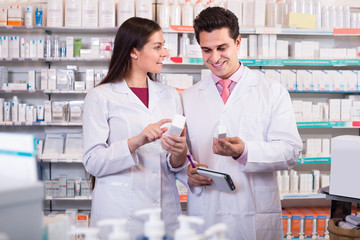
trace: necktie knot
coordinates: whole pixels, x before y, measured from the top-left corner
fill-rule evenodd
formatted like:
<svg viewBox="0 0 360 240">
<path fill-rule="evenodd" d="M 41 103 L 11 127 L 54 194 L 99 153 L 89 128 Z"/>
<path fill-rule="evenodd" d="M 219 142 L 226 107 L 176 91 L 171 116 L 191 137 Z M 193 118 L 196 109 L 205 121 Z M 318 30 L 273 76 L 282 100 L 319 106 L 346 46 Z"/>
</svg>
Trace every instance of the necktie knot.
<svg viewBox="0 0 360 240">
<path fill-rule="evenodd" d="M 223 79 L 219 81 L 219 83 L 223 88 L 223 90 L 221 94 L 221 97 L 225 105 L 230 95 L 229 85 L 231 84 L 232 80 L 228 79 Z"/>
</svg>

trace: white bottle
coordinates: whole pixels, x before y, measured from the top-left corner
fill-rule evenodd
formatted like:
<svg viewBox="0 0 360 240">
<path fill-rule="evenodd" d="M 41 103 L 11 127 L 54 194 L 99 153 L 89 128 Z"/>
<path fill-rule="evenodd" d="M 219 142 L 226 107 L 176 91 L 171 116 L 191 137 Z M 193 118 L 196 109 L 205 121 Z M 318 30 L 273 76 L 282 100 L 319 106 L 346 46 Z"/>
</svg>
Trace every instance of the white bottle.
<svg viewBox="0 0 360 240">
<path fill-rule="evenodd" d="M 205 236 L 206 237 L 217 240 L 227 240 L 226 236 L 225 238 L 225 233 L 227 230 L 227 225 L 223 223 L 219 223 L 210 227 L 206 230 L 204 234 Z"/>
<path fill-rule="evenodd" d="M 314 5 L 314 10 L 316 17 L 316 25 L 317 29 L 320 29 L 322 25 L 322 14 L 321 1 L 319 0 L 315 0 Z"/>
<path fill-rule="evenodd" d="M 170 8 L 170 25 L 181 25 L 181 8 L 179 4 L 178 5 L 178 0 L 174 0 L 174 1 Z"/>
<path fill-rule="evenodd" d="M 277 172 L 277 180 L 279 191 L 282 192 L 282 180 L 281 171 L 277 171 L 276 174 Z"/>
<path fill-rule="evenodd" d="M 266 9 L 266 26 L 271 27 L 275 27 L 277 22 L 278 16 L 278 8 L 276 0 L 272 0 L 272 1 L 267 2 Z"/>
<path fill-rule="evenodd" d="M 83 13 L 82 14 L 82 26 L 85 27 L 98 27 L 98 15 L 99 17 L 98 10 L 98 0 L 82 0 Z"/>
<path fill-rule="evenodd" d="M 113 0 L 100 0 L 99 3 L 99 27 L 115 27 L 115 1 Z"/>
<path fill-rule="evenodd" d="M 186 0 L 185 4 L 183 5 L 182 12 L 182 25 L 187 26 L 192 26 L 193 24 L 194 15 L 193 14 L 193 7 L 191 5 L 190 0 Z"/>
<path fill-rule="evenodd" d="M 301 218 L 300 221 L 300 228 L 299 235 L 299 239 L 305 239 L 304 224 L 304 218 Z"/>
<path fill-rule="evenodd" d="M 163 4 L 161 6 L 160 4 L 159 15 L 159 25 L 162 27 L 160 28 L 166 29 L 170 27 L 170 7 L 168 3 L 168 0 L 164 0 Z"/>
<path fill-rule="evenodd" d="M 334 25 L 338 28 L 343 28 L 344 26 L 344 15 L 342 6 L 338 6 L 336 9 L 336 25 Z"/>
<path fill-rule="evenodd" d="M 287 226 L 286 239 L 292 239 L 292 231 L 291 233 L 292 227 L 292 219 L 293 218 L 289 217 L 287 219 Z"/>
<path fill-rule="evenodd" d="M 101 227 L 102 226 L 106 226 L 110 225 L 113 226 L 113 232 L 111 232 L 108 236 L 108 240 L 129 240 L 131 239 L 129 233 L 126 232 L 126 226 L 127 220 L 125 219 L 105 219 L 97 222 L 97 226 Z"/>
<path fill-rule="evenodd" d="M 204 11 L 204 4 L 203 6 L 202 0 L 198 0 L 195 5 L 194 10 L 194 17 L 196 17 L 203 9 Z"/>
<path fill-rule="evenodd" d="M 317 218 L 313 218 L 312 231 L 312 239 L 317 239 Z M 327 227 L 326 228 L 327 230 Z"/>
<path fill-rule="evenodd" d="M 130 18 L 135 16 L 135 4 L 134 0 L 118 0 L 117 11 L 117 26 L 119 26 L 125 21 Z"/>
<path fill-rule="evenodd" d="M 299 189 L 298 185 L 299 183 L 299 178 L 296 171 L 293 171 L 291 175 L 290 176 L 290 184 L 291 184 L 290 188 L 290 192 L 295 193 L 297 193 Z"/>
<path fill-rule="evenodd" d="M 26 7 L 25 16 L 25 26 L 30 27 L 34 26 L 33 25 L 33 10 L 31 5 L 29 5 Z"/>
<path fill-rule="evenodd" d="M 25 42 L 24 38 L 21 38 L 20 41 L 20 57 L 21 59 L 25 59 Z"/>
<path fill-rule="evenodd" d="M 162 222 L 160 215 L 161 215 L 161 211 L 160 207 L 155 209 L 144 209 L 136 211 L 135 214 L 136 216 L 145 215 L 149 215 L 149 220 L 145 222 L 144 227 L 144 234 L 149 240 L 162 239 L 165 235 L 165 224 L 163 220 Z"/>
<path fill-rule="evenodd" d="M 283 170 L 282 181 L 282 192 L 284 193 L 288 193 L 289 191 L 289 177 L 288 172 L 286 169 L 284 172 Z"/>
<path fill-rule="evenodd" d="M 314 184 L 313 189 L 314 193 L 317 193 L 320 187 L 320 171 L 318 170 L 313 170 L 313 176 Z"/>
<path fill-rule="evenodd" d="M 350 28 L 351 26 L 351 17 L 350 6 L 345 6 L 343 9 L 343 16 L 344 18 L 343 23 L 343 27 L 346 28 Z"/>
<path fill-rule="evenodd" d="M 324 6 L 322 9 L 322 28 L 326 29 L 330 29 L 330 14 L 328 6 Z"/>
<path fill-rule="evenodd" d="M 299 6 L 298 0 L 292 0 L 290 4 L 290 10 L 289 12 L 297 13 L 299 12 L 299 8 L 298 4 Z"/>
<path fill-rule="evenodd" d="M 136 0 L 136 15 L 137 17 L 146 18 L 152 20 L 152 0 Z"/>
<path fill-rule="evenodd" d="M 187 33 L 183 33 L 183 35 L 180 39 L 180 43 L 179 56 L 182 57 L 186 57 L 186 48 L 189 44 L 190 46 L 190 40 Z"/>
<path fill-rule="evenodd" d="M 12 119 L 11 117 L 12 122 L 17 122 L 19 121 L 18 114 L 18 106 L 19 104 L 17 96 L 13 96 L 12 102 L 11 105 L 11 113 Z"/>
<path fill-rule="evenodd" d="M 195 224 L 202 225 L 204 222 L 204 220 L 198 217 L 192 216 L 179 215 L 178 218 L 179 224 L 180 224 L 179 228 L 175 231 L 174 236 L 174 240 L 192 239 L 197 236 L 196 231 L 191 228 L 191 224 Z"/>
<path fill-rule="evenodd" d="M 87 228 L 83 227 L 85 228 L 75 228 L 70 230 L 69 233 L 71 235 L 79 234 L 83 234 L 85 235 L 85 239 L 83 240 L 99 240 L 99 230 L 95 228 Z"/>
<path fill-rule="evenodd" d="M 29 41 L 26 41 L 25 44 L 25 58 L 28 59 L 30 58 L 30 46 Z"/>
</svg>

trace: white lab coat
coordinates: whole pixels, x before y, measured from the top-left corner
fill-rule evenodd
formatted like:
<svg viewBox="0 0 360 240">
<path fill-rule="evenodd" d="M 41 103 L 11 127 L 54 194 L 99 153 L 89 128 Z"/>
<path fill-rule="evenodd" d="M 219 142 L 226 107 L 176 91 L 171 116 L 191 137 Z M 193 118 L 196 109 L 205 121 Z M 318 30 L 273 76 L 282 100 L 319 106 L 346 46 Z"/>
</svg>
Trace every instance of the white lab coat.
<svg viewBox="0 0 360 240">
<path fill-rule="evenodd" d="M 134 212 L 139 209 L 150 208 L 162 208 L 162 217 L 165 222 L 167 234 L 172 235 L 177 225 L 177 216 L 182 213 L 175 181 L 175 172 L 180 171 L 185 165 L 173 170 L 169 162 L 169 153 L 162 148 L 159 140 L 140 147 L 131 155 L 126 140 L 139 134 L 148 124 L 153 123 L 165 118 L 173 118 L 176 113 L 182 114 L 182 110 L 180 97 L 176 90 L 148 79 L 149 97 L 149 108 L 146 107 L 127 85 L 125 81 L 113 84 L 109 83 L 101 85 L 89 91 L 85 100 L 83 114 L 84 153 L 82 160 L 86 170 L 97 178 L 92 197 L 91 226 L 95 226 L 97 221 L 107 218 L 128 218 L 127 230 L 133 238 L 143 233 L 143 224 L 146 217 L 135 217 Z"/>
<path fill-rule="evenodd" d="M 230 174 L 236 187 L 235 191 L 229 193 L 203 188 L 192 188 L 188 193 L 188 215 L 204 217 L 205 221 L 201 231 L 216 223 L 223 222 L 228 226 L 227 236 L 233 240 L 275 240 L 282 239 L 281 205 L 275 170 L 289 169 L 294 166 L 302 149 L 302 143 L 297 128 L 291 101 L 288 92 L 279 83 L 265 78 L 246 68 L 244 74 L 237 84 L 225 106 L 210 75 L 205 79 L 182 93 L 184 114 L 187 119 L 187 131 L 190 150 L 195 160 L 201 163 L 207 164 L 209 168 L 218 170 Z M 212 138 L 217 136 L 217 128 L 220 123 L 227 128 L 227 136 L 232 137 L 237 136 L 247 143 L 248 149 L 248 158 L 245 166 L 233 158 L 212 154 Z"/>
</svg>

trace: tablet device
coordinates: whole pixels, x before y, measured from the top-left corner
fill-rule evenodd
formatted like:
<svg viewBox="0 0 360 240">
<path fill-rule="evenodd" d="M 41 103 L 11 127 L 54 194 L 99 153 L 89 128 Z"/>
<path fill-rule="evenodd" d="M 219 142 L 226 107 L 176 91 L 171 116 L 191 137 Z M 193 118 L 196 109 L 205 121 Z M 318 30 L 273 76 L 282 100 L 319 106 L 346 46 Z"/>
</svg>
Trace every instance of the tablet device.
<svg viewBox="0 0 360 240">
<path fill-rule="evenodd" d="M 205 187 L 208 188 L 214 189 L 219 191 L 230 192 L 236 189 L 236 188 L 232 180 L 230 175 L 225 173 L 220 172 L 210 169 L 202 167 L 197 168 L 197 174 L 211 178 L 213 180 L 213 184 Z"/>
</svg>

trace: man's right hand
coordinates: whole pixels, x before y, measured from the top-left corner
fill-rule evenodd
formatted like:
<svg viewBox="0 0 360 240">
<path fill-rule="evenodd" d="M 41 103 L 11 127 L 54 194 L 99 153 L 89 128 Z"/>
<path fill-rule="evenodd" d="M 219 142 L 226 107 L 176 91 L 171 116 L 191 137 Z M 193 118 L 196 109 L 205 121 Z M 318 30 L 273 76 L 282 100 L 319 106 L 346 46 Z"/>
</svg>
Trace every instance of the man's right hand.
<svg viewBox="0 0 360 240">
<path fill-rule="evenodd" d="M 201 166 L 207 168 L 208 166 L 204 164 L 197 164 L 195 163 L 196 168 L 193 168 L 191 164 L 189 164 L 188 169 L 188 174 L 187 172 L 188 177 L 188 181 L 189 185 L 194 186 L 204 187 L 205 186 L 210 186 L 213 182 L 213 180 L 211 178 L 197 174 L 197 168 Z"/>
</svg>

